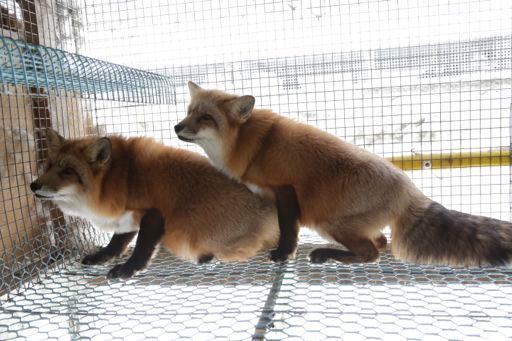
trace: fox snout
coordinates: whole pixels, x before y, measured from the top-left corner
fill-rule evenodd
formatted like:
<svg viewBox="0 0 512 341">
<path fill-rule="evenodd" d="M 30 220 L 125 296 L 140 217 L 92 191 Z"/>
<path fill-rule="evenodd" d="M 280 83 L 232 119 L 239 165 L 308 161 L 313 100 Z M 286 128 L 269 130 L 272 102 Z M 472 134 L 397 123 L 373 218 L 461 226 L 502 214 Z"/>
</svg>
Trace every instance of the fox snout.
<svg viewBox="0 0 512 341">
<path fill-rule="evenodd" d="M 44 186 L 43 182 L 41 182 L 37 179 L 31 183 L 30 184 L 30 188 L 31 190 L 37 198 L 41 198 L 42 199 L 47 198 L 52 195 L 54 191 Z"/>
<path fill-rule="evenodd" d="M 181 123 L 178 123 L 178 124 L 174 126 L 174 129 L 177 135 L 180 131 L 182 131 L 184 127 Z"/>
<path fill-rule="evenodd" d="M 36 181 L 35 181 L 30 184 L 30 188 L 34 193 L 42 188 L 42 184 L 41 184 Z"/>
<path fill-rule="evenodd" d="M 184 141 L 187 142 L 192 142 L 197 132 L 193 129 L 191 129 L 190 122 L 187 120 L 182 120 L 182 121 L 175 125 L 174 128 L 176 134 L 179 139 Z"/>
</svg>

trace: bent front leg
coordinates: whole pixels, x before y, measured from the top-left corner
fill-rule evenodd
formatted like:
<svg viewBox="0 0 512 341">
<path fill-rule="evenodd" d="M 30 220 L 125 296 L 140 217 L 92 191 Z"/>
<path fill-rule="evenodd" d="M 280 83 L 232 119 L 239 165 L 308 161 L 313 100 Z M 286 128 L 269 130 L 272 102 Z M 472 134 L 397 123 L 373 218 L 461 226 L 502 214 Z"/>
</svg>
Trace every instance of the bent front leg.
<svg viewBox="0 0 512 341">
<path fill-rule="evenodd" d="M 106 278 L 128 278 L 132 276 L 137 272 L 145 269 L 155 251 L 155 249 L 161 238 L 164 232 L 164 218 L 157 209 L 151 209 L 141 218 L 140 228 L 134 250 L 130 258 L 125 262 L 127 263 L 117 265 L 111 269 Z"/>
<path fill-rule="evenodd" d="M 279 261 L 285 261 L 294 253 L 297 247 L 299 228 L 300 209 L 295 190 L 292 186 L 282 186 L 274 189 L 275 198 L 278 215 L 278 219 L 280 234 L 279 241 L 277 249 L 271 251 L 271 260 L 276 262 Z"/>
<path fill-rule="evenodd" d="M 82 264 L 89 265 L 95 265 L 102 264 L 114 258 L 121 256 L 124 252 L 131 241 L 134 237 L 137 232 L 131 232 L 127 233 L 119 234 L 114 234 L 112 238 L 107 246 L 102 248 L 96 252 L 92 254 L 85 256 L 82 261 Z"/>
</svg>

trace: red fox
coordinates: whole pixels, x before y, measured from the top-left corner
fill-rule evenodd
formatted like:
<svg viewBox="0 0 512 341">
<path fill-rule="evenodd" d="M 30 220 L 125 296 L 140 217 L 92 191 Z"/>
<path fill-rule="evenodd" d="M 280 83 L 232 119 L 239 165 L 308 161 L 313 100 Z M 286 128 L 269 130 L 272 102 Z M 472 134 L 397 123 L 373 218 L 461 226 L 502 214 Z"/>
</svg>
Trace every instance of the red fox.
<svg viewBox="0 0 512 341">
<path fill-rule="evenodd" d="M 109 244 L 97 252 L 84 258 L 83 264 L 99 264 L 121 255 L 139 230 L 134 252 L 126 263 L 113 268 L 107 276 L 127 278 L 146 267 L 159 241 L 176 255 L 203 263 L 215 258 L 227 261 L 245 260 L 263 249 L 270 249 L 277 244 L 279 231 L 276 209 L 271 200 L 266 200 L 254 194 L 243 185 L 227 177 L 214 168 L 206 158 L 196 153 L 164 146 L 148 138 L 124 138 L 118 136 L 67 140 L 49 128 L 47 132 L 49 165 L 46 172 L 29 186 L 38 198 L 51 200 L 66 214 L 88 219 L 95 227 L 115 233 Z"/>
<path fill-rule="evenodd" d="M 311 262 L 324 262 L 329 259 L 345 262 L 371 262 L 378 259 L 380 250 L 388 243 L 380 229 L 389 224 L 392 231 L 391 250 L 397 257 L 407 261 L 460 266 L 500 265 L 509 262 L 512 256 L 512 223 L 451 211 L 423 195 L 403 172 L 384 159 L 316 128 L 287 119 L 268 110 L 254 109 L 255 100 L 254 96 L 237 96 L 216 90 L 206 90 L 189 81 L 191 98 L 187 116 L 174 128 L 180 139 L 196 143 L 202 147 L 215 166 L 230 176 L 275 197 L 278 213 L 280 236 L 277 249 L 272 251 L 271 258 L 277 262 L 291 257 L 296 249 L 299 223 L 313 228 L 321 235 L 345 246 L 349 251 L 334 249 L 315 249 L 310 255 Z"/>
</svg>

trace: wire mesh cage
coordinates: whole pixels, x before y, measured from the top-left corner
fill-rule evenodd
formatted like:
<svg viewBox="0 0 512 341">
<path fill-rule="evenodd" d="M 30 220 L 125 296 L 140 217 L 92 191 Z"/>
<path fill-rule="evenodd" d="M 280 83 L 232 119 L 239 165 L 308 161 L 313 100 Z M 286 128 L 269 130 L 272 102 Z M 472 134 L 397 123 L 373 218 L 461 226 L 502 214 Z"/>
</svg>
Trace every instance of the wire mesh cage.
<svg viewBox="0 0 512 341">
<path fill-rule="evenodd" d="M 508 268 L 456 268 L 425 266 L 401 262 L 385 251 L 378 263 L 345 265 L 334 263 L 311 265 L 306 256 L 311 249 L 326 242 L 308 230 L 301 232 L 298 258 L 283 264 L 269 263 L 265 253 L 246 262 L 198 265 L 182 261 L 162 249 L 147 270 L 126 282 L 109 282 L 104 278 L 110 266 L 82 266 L 79 258 L 108 241 L 108 236 L 93 229 L 87 222 L 64 215 L 53 205 L 35 200 L 27 185 L 40 173 L 47 155 L 47 143 L 40 130 L 51 126 L 67 137 L 112 134 L 152 136 L 166 144 L 202 152 L 198 148 L 177 139 L 171 127 L 185 116 L 189 95 L 185 85 L 190 79 L 203 87 L 256 96 L 258 107 L 269 107 L 283 115 L 308 123 L 391 160 L 405 171 L 425 194 L 451 209 L 511 221 L 511 217 L 512 17 L 512 3 L 508 0 L 379 0 L 313 1 L 227 0 L 140 1 L 132 0 L 0 0 L 1 15 L 0 64 L 1 94 L 0 163 L 2 208 L 0 215 L 0 340 L 28 339 L 329 339 L 508 339 L 512 334 L 512 271 Z"/>
</svg>

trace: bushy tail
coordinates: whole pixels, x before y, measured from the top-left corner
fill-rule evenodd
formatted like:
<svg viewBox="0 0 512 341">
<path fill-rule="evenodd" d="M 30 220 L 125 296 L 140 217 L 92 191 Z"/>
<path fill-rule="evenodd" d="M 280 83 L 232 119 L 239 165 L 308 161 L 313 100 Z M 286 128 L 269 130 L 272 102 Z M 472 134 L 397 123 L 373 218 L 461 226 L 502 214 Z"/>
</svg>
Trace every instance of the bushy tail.
<svg viewBox="0 0 512 341">
<path fill-rule="evenodd" d="M 397 257 L 411 262 L 457 266 L 480 266 L 489 265 L 496 266 L 510 263 L 512 256 L 512 223 L 486 217 L 471 215 L 447 209 L 438 203 L 430 202 L 429 206 L 422 208 L 412 205 L 393 229 L 392 249 Z"/>
</svg>

